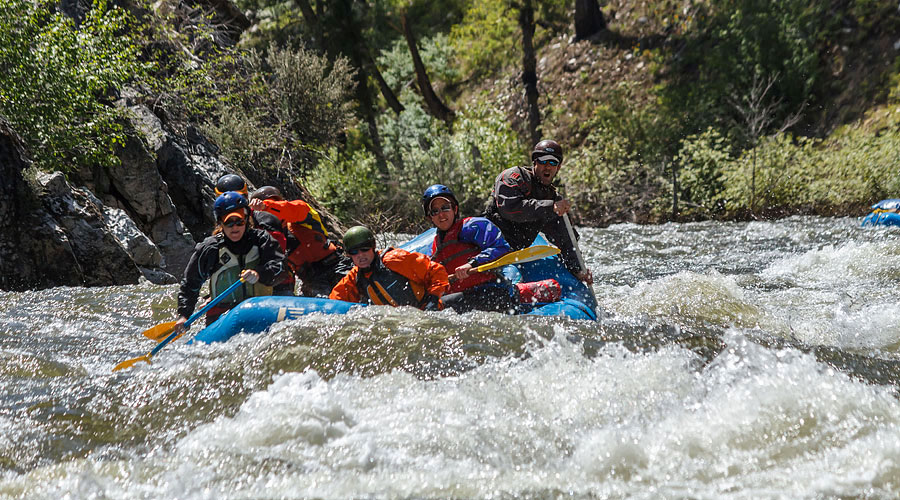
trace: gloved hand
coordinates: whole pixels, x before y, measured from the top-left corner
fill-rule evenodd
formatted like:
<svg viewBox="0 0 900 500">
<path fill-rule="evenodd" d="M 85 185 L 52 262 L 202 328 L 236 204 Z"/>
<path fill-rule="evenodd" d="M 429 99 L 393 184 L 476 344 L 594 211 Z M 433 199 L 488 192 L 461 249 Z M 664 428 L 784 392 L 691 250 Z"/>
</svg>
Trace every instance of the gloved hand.
<svg viewBox="0 0 900 500">
<path fill-rule="evenodd" d="M 425 311 L 438 311 L 442 309 L 440 298 L 431 294 L 427 294 L 423 299 L 423 304 L 422 309 Z"/>
</svg>

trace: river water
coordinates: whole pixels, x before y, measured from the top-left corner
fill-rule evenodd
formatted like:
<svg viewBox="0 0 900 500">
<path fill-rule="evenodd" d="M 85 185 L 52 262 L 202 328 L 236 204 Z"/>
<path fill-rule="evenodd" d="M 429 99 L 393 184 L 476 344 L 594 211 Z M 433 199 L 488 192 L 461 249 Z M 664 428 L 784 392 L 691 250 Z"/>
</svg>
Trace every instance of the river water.
<svg viewBox="0 0 900 500">
<path fill-rule="evenodd" d="M 796 217 L 774 222 L 626 225 L 581 230 L 583 254 L 596 279 L 594 289 L 606 316 L 598 323 L 559 319 L 369 307 L 341 316 L 313 315 L 280 324 L 264 335 L 242 335 L 217 345 L 171 344 L 148 364 L 112 374 L 115 363 L 146 353 L 154 345 L 139 332 L 172 318 L 177 287 L 148 285 L 102 288 L 65 288 L 0 295 L 0 498 L 54 499 L 385 498 L 897 498 L 900 494 L 900 317 L 896 288 L 900 273 L 900 229 L 859 229 L 857 219 Z"/>
</svg>

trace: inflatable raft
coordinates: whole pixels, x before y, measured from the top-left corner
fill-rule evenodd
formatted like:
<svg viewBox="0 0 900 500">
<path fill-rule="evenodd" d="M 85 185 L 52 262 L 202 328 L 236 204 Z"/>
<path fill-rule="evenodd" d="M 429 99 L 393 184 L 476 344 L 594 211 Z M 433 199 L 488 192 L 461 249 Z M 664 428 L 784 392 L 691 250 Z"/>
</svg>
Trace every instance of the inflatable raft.
<svg viewBox="0 0 900 500">
<path fill-rule="evenodd" d="M 900 199 L 885 199 L 871 206 L 872 211 L 861 222 L 861 226 L 900 226 Z"/>
<path fill-rule="evenodd" d="M 268 296 L 248 299 L 224 314 L 215 322 L 198 333 L 192 341 L 208 343 L 225 341 L 239 333 L 262 333 L 275 323 L 298 318 L 311 313 L 328 314 L 345 314 L 354 308 L 363 307 L 367 305 L 320 298 L 282 296 Z M 518 314 L 541 316 L 560 316 L 581 320 L 597 320 L 596 301 L 588 287 L 565 269 L 557 256 L 525 263 L 506 266 L 501 270 L 512 283 L 539 281 L 552 278 L 559 282 L 561 290 L 560 300 L 549 303 L 521 304 Z M 397 247 L 430 255 L 435 230 L 432 229 Z M 548 244 L 542 236 L 538 236 L 534 244 Z"/>
</svg>

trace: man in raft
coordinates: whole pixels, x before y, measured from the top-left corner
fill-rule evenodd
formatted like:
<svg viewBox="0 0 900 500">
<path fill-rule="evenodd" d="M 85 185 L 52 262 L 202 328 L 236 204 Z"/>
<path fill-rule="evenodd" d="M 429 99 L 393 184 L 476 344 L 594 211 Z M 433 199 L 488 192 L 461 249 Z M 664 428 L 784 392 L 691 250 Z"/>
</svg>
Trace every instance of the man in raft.
<svg viewBox="0 0 900 500">
<path fill-rule="evenodd" d="M 329 295 L 330 299 L 372 304 L 399 306 L 408 305 L 424 310 L 439 310 L 443 308 L 440 298 L 449 287 L 447 270 L 441 265 L 432 261 L 425 255 L 400 249 L 389 248 L 381 252 L 377 252 L 374 232 L 363 226 L 356 226 L 346 231 L 343 240 L 345 250 L 355 265 L 350 271 L 334 288 Z"/>
<path fill-rule="evenodd" d="M 183 330 L 183 326 L 195 309 L 201 287 L 208 278 L 210 282 L 210 297 L 216 297 L 240 278 L 247 281 L 206 313 L 206 324 L 210 324 L 226 311 L 247 298 L 257 296 L 272 295 L 272 285 L 284 269 L 283 264 L 284 257 L 278 242 L 265 231 L 254 227 L 248 201 L 238 192 L 225 192 L 214 201 L 214 213 L 217 223 L 212 235 L 197 245 L 185 269 L 178 296 L 176 328 Z"/>
<path fill-rule="evenodd" d="M 327 296 L 333 288 L 352 268 L 352 260 L 340 251 L 340 247 L 329 239 L 327 230 L 318 212 L 302 200 L 285 201 L 279 189 L 273 186 L 263 186 L 252 193 L 249 206 L 257 213 L 270 214 L 278 219 L 287 237 L 287 263 L 301 282 L 301 293 L 305 296 Z"/>
<path fill-rule="evenodd" d="M 552 183 L 560 168 L 563 158 L 562 148 L 555 140 L 542 140 L 535 145 L 532 152 L 532 165 L 507 168 L 498 175 L 483 215 L 499 227 L 512 250 L 520 250 L 531 245 L 539 232 L 543 232 L 549 241 L 560 249 L 563 262 L 566 268 L 579 279 L 590 285 L 594 279 L 589 269 L 581 271 L 574 242 L 570 237 L 562 216 L 570 210 L 571 204 L 559 194 Z"/>
</svg>

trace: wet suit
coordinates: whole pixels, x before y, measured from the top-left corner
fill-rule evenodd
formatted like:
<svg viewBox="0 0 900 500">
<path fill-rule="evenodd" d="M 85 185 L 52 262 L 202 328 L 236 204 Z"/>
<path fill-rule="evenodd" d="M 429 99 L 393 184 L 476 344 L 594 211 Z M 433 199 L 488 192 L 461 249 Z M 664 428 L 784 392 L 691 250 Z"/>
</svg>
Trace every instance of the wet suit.
<svg viewBox="0 0 900 500">
<path fill-rule="evenodd" d="M 569 236 L 563 218 L 554 212 L 553 207 L 555 202 L 562 199 L 553 185 L 545 185 L 535 178 L 533 167 L 511 167 L 498 175 L 490 197 L 482 215 L 498 226 L 512 250 L 520 250 L 531 245 L 539 232 L 543 232 L 549 241 L 560 249 L 563 263 L 570 272 L 577 276 L 581 272 L 575 247 Z"/>
</svg>

